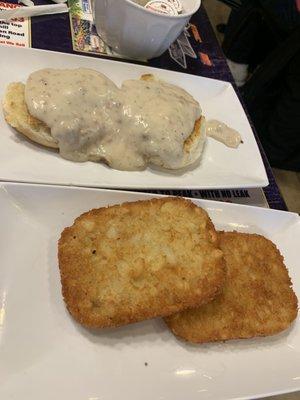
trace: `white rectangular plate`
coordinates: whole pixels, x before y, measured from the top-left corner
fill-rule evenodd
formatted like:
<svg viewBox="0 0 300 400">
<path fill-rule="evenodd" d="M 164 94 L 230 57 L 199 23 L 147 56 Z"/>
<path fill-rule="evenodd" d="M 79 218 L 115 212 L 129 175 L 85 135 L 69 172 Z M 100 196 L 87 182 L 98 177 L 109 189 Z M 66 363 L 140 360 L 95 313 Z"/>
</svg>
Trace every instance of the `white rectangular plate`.
<svg viewBox="0 0 300 400">
<path fill-rule="evenodd" d="M 93 331 L 80 327 L 67 312 L 62 298 L 57 256 L 57 242 L 64 227 L 71 225 L 75 217 L 92 208 L 154 197 L 146 194 L 116 191 L 38 185 L 2 184 L 0 188 L 0 372 L 0 398 L 14 400 L 51 400 L 56 399 L 89 400 L 184 400 L 209 400 L 252 399 L 265 395 L 300 390 L 300 332 L 298 320 L 288 331 L 273 337 L 197 346 L 192 346 L 176 339 L 169 331 L 161 319 L 151 320 L 116 329 Z M 274 241 L 283 254 L 298 297 L 300 293 L 299 249 L 300 220 L 298 215 L 286 212 L 200 200 L 193 201 L 207 210 L 218 229 L 260 233 Z"/>
<path fill-rule="evenodd" d="M 243 109 L 230 83 L 195 76 L 131 64 L 95 58 L 29 49 L 17 49 L 10 47 L 0 46 L 0 97 L 2 98 L 6 87 L 10 82 L 21 81 L 25 83 L 28 76 L 31 72 L 45 67 L 66 68 L 86 67 L 98 70 L 106 75 L 119 85 L 126 79 L 137 78 L 146 73 L 153 73 L 159 78 L 178 85 L 185 89 L 199 101 L 207 118 L 215 118 L 221 120 L 241 132 L 244 142 L 238 149 L 231 149 L 209 138 L 201 164 L 193 170 L 182 173 L 159 172 L 151 169 L 135 172 L 127 172 L 114 170 L 102 164 L 89 162 L 85 163 L 78 163 L 67 161 L 60 157 L 58 153 L 34 144 L 19 135 L 5 123 L 2 111 L 0 114 L 0 179 L 10 181 L 115 188 L 165 188 L 174 189 L 187 188 L 192 189 L 217 188 L 262 187 L 267 185 L 268 181 L 258 147 Z"/>
</svg>

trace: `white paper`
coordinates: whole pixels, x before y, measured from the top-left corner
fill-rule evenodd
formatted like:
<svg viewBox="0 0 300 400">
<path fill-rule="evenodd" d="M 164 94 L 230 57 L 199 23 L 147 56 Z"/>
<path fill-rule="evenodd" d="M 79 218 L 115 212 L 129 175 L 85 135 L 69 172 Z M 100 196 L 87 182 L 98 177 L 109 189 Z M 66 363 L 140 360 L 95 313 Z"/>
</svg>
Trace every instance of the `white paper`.
<svg viewBox="0 0 300 400">
<path fill-rule="evenodd" d="M 52 5 L 47 5 L 27 7 L 22 7 L 10 10 L 0 10 L 0 20 L 7 20 L 5 21 L 15 18 L 26 17 L 30 17 L 40 15 L 51 14 L 55 14 L 68 12 L 68 7 L 64 4 L 56 4 Z"/>
</svg>

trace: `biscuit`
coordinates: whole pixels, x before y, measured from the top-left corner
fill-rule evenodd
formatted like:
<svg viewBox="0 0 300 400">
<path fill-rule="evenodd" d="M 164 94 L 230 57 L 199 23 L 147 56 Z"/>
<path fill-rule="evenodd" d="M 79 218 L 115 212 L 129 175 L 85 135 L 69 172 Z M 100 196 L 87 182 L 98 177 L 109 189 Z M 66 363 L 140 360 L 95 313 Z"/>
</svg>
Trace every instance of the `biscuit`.
<svg viewBox="0 0 300 400">
<path fill-rule="evenodd" d="M 30 115 L 25 100 L 25 85 L 19 82 L 9 84 L 6 90 L 3 101 L 3 109 L 6 122 L 20 133 L 22 134 L 32 141 L 41 145 L 52 148 L 58 149 L 58 142 L 52 137 L 50 128 L 40 120 Z M 189 165 L 198 160 L 204 148 L 206 140 L 206 124 L 205 117 L 203 115 L 195 121 L 194 128 L 190 135 L 183 144 L 183 156 L 181 165 L 179 169 Z M 140 80 L 147 80 L 151 81 L 155 80 L 154 76 L 150 74 L 141 76 Z M 161 159 L 156 160 L 157 165 L 163 168 L 168 168 Z"/>
<path fill-rule="evenodd" d="M 6 90 L 3 102 L 3 109 L 6 122 L 22 134 L 34 142 L 47 147 L 54 148 L 58 148 L 58 144 L 51 135 L 50 130 L 44 123 L 29 114 L 25 101 L 25 85 L 22 83 L 10 83 Z"/>
<path fill-rule="evenodd" d="M 205 145 L 207 137 L 207 133 L 206 120 L 202 114 L 195 122 L 193 131 L 191 133 L 184 142 L 183 147 L 183 157 L 180 168 L 183 168 L 192 164 L 196 161 L 199 160 L 201 155 L 204 150 Z M 141 80 L 149 82 L 156 81 L 160 81 L 152 74 L 145 74 L 140 77 Z M 162 163 L 160 166 L 164 168 L 168 168 Z"/>
</svg>

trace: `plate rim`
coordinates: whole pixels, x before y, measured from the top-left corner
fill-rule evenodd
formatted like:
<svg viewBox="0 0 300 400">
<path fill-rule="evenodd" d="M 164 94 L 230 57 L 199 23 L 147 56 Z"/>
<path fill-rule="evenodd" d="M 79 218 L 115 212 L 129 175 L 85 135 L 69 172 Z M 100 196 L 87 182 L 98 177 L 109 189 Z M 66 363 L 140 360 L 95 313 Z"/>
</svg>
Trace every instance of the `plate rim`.
<svg viewBox="0 0 300 400">
<path fill-rule="evenodd" d="M 0 189 L 5 189 L 5 186 L 10 187 L 14 187 L 37 188 L 65 190 L 78 191 L 91 191 L 95 193 L 106 193 L 127 194 L 140 195 L 150 197 L 178 197 L 190 200 L 192 201 L 201 202 L 214 205 L 221 205 L 226 208 L 246 209 L 255 210 L 265 213 L 273 214 L 288 215 L 293 216 L 296 220 L 300 222 L 300 215 L 295 212 L 282 210 L 263 207 L 247 204 L 232 203 L 210 199 L 206 199 L 186 196 L 172 195 L 139 191 L 105 188 L 91 187 L 81 186 L 49 184 L 42 184 L 22 182 L 6 181 L 0 181 Z"/>
</svg>

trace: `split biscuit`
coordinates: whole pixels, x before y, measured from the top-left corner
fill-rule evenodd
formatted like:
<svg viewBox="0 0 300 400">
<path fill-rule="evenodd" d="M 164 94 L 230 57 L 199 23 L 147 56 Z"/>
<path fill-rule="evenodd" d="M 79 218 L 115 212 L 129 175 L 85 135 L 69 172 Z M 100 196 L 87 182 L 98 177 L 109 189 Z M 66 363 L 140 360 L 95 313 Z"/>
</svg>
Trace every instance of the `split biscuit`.
<svg viewBox="0 0 300 400">
<path fill-rule="evenodd" d="M 25 100 L 25 85 L 20 82 L 15 83 L 10 83 L 6 89 L 3 101 L 3 110 L 5 119 L 7 123 L 21 134 L 25 136 L 32 141 L 41 145 L 51 148 L 58 149 L 59 147 L 58 142 L 52 137 L 50 128 L 45 123 L 34 117 L 29 112 Z M 183 143 L 183 156 L 181 164 L 177 169 L 183 168 L 191 164 L 195 161 L 199 159 L 205 145 L 206 139 L 206 121 L 203 115 L 195 121 L 193 130 Z M 140 79 L 145 81 L 155 81 L 155 77 L 150 74 L 146 75 L 142 75 Z M 156 165 L 167 169 L 169 168 L 162 160 L 158 159 L 156 161 Z M 89 159 L 93 162 L 93 156 Z M 107 162 L 104 158 L 102 161 Z"/>
<path fill-rule="evenodd" d="M 21 82 L 8 84 L 3 101 L 3 109 L 6 122 L 19 132 L 32 141 L 44 146 L 52 148 L 58 148 L 58 145 L 56 141 L 51 135 L 50 128 L 41 121 L 29 114 L 25 99 L 25 85 Z"/>
</svg>

